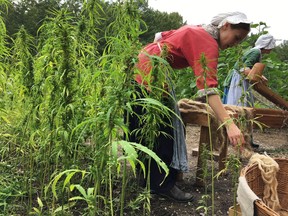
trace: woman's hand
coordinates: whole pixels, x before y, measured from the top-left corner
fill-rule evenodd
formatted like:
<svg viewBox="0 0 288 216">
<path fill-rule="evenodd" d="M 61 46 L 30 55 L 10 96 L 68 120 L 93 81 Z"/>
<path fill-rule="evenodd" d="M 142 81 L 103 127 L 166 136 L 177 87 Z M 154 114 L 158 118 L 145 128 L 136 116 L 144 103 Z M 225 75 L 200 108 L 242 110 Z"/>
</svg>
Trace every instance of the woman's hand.
<svg viewBox="0 0 288 216">
<path fill-rule="evenodd" d="M 238 144 L 241 145 L 245 143 L 244 137 L 240 130 L 233 121 L 233 120 L 229 115 L 225 109 L 218 95 L 212 95 L 208 97 L 208 100 L 209 104 L 215 113 L 218 119 L 225 124 L 226 129 L 229 140 L 232 145 L 237 146 Z"/>
<path fill-rule="evenodd" d="M 245 142 L 244 136 L 243 135 L 239 128 L 235 125 L 233 121 L 229 123 L 227 123 L 225 124 L 227 133 L 230 143 L 234 146 L 239 146 L 241 147 Z"/>
</svg>

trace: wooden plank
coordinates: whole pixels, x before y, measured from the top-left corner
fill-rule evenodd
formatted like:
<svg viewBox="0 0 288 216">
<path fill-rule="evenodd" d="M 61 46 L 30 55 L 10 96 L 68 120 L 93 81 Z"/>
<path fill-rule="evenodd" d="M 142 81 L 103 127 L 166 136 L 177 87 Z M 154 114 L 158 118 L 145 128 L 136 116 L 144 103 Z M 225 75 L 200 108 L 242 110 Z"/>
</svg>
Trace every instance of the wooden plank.
<svg viewBox="0 0 288 216">
<path fill-rule="evenodd" d="M 246 109 L 251 112 L 252 112 L 253 117 L 252 118 L 257 122 L 264 124 L 264 128 L 266 126 L 270 128 L 283 128 L 288 127 L 288 111 L 279 109 L 256 108 L 242 107 L 241 106 L 242 109 Z M 197 110 L 193 111 L 185 112 L 181 112 L 181 116 L 184 123 L 187 124 L 195 124 L 200 126 L 204 126 L 208 127 L 208 115 L 205 113 L 197 112 Z M 237 118 L 237 110 L 239 110 L 238 106 L 229 105 L 225 105 L 225 109 L 229 112 L 229 115 L 235 117 L 233 118 Z M 254 127 L 258 127 L 259 126 L 255 123 L 254 122 Z"/>
<path fill-rule="evenodd" d="M 255 121 L 257 121 L 269 127 L 270 128 L 284 128 L 288 127 L 288 111 L 280 110 L 269 109 L 263 108 L 254 108 L 254 117 Z M 255 124 L 254 125 L 255 127 L 259 127 Z"/>
<path fill-rule="evenodd" d="M 248 77 L 249 81 L 252 85 L 253 89 L 257 91 L 260 94 L 280 108 L 286 110 L 288 110 L 288 102 L 284 99 L 278 94 L 268 87 L 266 82 L 261 79 L 263 73 L 264 67 L 265 69 L 265 64 L 261 63 L 256 63 L 251 70 L 247 77 Z"/>
<path fill-rule="evenodd" d="M 286 110 L 288 110 L 288 102 L 279 95 L 271 90 L 270 88 L 263 83 L 262 82 L 258 82 L 253 84 L 253 89 L 257 91 L 260 94 L 280 108 Z"/>
<path fill-rule="evenodd" d="M 193 112 L 183 113 L 182 111 L 181 115 L 182 119 L 185 124 L 196 124 L 200 126 L 207 126 L 208 128 L 208 117 L 206 113 Z"/>
<path fill-rule="evenodd" d="M 258 115 L 261 114 L 269 115 L 273 115 L 286 116 L 287 118 L 288 114 L 288 111 L 283 110 L 279 109 L 275 109 L 263 108 L 254 108 L 254 113 Z"/>
</svg>

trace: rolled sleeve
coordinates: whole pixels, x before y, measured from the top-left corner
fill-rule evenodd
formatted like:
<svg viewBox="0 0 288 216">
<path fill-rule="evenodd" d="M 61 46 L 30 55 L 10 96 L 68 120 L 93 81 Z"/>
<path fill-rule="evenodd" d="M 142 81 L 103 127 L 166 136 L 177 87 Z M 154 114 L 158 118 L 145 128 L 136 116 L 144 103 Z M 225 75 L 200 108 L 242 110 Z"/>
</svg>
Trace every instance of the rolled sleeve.
<svg viewBox="0 0 288 216">
<path fill-rule="evenodd" d="M 207 102 L 206 99 L 208 97 L 212 95 L 220 95 L 219 90 L 216 88 L 208 88 L 206 89 L 202 89 L 197 92 L 195 96 L 195 100 L 203 102 Z"/>
</svg>

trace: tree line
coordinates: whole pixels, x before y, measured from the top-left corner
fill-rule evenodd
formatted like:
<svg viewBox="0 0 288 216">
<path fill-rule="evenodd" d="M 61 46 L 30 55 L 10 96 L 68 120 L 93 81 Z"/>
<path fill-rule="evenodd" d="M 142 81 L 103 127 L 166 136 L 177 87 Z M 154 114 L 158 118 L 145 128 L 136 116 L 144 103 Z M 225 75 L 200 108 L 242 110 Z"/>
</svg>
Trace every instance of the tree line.
<svg viewBox="0 0 288 216">
<path fill-rule="evenodd" d="M 53 11 L 60 10 L 64 8 L 75 17 L 81 16 L 81 10 L 83 7 L 83 1 L 77 0 L 66 1 L 56 0 L 29 0 L 17 1 L 9 0 L 10 4 L 3 11 L 2 15 L 7 29 L 7 34 L 12 41 L 20 29 L 24 28 L 36 41 L 39 36 L 39 28 L 43 23 L 47 17 L 53 16 Z M 156 10 L 148 6 L 148 1 L 133 1 L 135 8 L 131 8 L 131 12 L 137 9 L 142 18 L 141 28 L 142 32 L 139 36 L 140 43 L 144 45 L 152 41 L 156 32 L 179 28 L 181 26 L 187 24 L 178 12 L 169 13 Z M 288 41 L 283 41 L 280 45 L 276 47 L 264 62 L 268 62 L 267 72 L 266 76 L 269 80 L 269 86 L 283 97 L 287 99 L 288 97 L 284 90 L 288 87 L 285 80 L 287 74 L 288 52 Z M 99 19 L 94 23 L 95 33 L 98 39 L 97 49 L 101 55 L 107 43 L 105 36 L 111 23 L 115 20 L 116 16 L 112 9 L 117 3 L 112 1 L 94 0 L 93 4 L 101 6 L 101 10 L 96 12 Z M 269 29 L 264 21 L 251 26 L 259 31 L 250 35 L 246 42 L 241 45 L 241 49 L 245 50 L 253 46 L 258 36 L 261 34 L 269 32 Z M 178 81 L 178 89 L 180 89 L 180 97 L 184 97 L 191 96 L 196 90 L 190 78 L 190 83 L 185 82 L 186 79 Z M 236 62 L 239 55 L 236 47 L 231 50 L 222 51 L 220 56 L 224 56 L 225 62 L 232 64 Z M 220 84 L 219 88 L 221 88 L 221 84 L 227 74 L 227 71 L 222 71 L 221 57 L 219 70 L 221 73 L 219 77 Z M 191 71 L 181 71 L 184 77 L 192 77 Z"/>
</svg>

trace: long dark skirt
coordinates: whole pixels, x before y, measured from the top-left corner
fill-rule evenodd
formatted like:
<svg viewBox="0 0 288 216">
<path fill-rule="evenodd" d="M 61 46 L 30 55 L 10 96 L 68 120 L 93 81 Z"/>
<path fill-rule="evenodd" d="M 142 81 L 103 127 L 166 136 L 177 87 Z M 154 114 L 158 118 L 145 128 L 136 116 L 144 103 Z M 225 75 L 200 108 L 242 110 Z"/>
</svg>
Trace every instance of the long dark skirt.
<svg viewBox="0 0 288 216">
<path fill-rule="evenodd" d="M 158 130 L 164 132 L 170 136 L 164 136 L 162 132 L 156 139 L 153 148 L 153 150 L 162 161 L 167 165 L 169 169 L 169 174 L 165 179 L 165 173 L 163 169 L 161 169 L 153 159 L 151 159 L 150 170 L 150 187 L 152 191 L 159 192 L 163 192 L 169 190 L 175 185 L 176 179 L 177 171 L 169 166 L 171 163 L 173 155 L 173 127 L 165 125 L 161 124 Z M 143 127 L 139 121 L 137 115 L 129 114 L 129 122 L 126 121 L 129 125 L 130 132 L 136 129 Z M 140 140 L 136 133 L 131 133 L 128 138 L 128 141 L 138 143 L 148 147 L 144 140 Z M 133 112 L 141 116 L 141 115 L 145 114 L 142 106 L 132 106 Z M 138 98 L 142 98 L 144 97 L 139 87 L 136 87 L 136 91 L 139 93 Z M 172 120 L 167 117 L 164 117 L 163 121 L 171 124 Z M 148 173 L 148 163 L 147 159 L 144 159 L 144 163 L 146 167 L 146 173 Z M 163 99 L 163 104 L 165 105 L 169 104 L 169 99 Z"/>
</svg>

